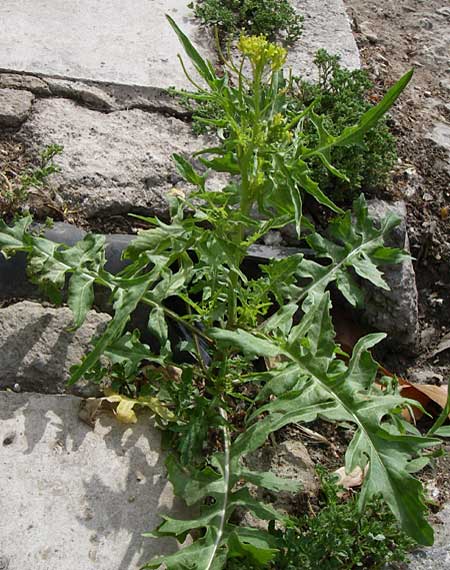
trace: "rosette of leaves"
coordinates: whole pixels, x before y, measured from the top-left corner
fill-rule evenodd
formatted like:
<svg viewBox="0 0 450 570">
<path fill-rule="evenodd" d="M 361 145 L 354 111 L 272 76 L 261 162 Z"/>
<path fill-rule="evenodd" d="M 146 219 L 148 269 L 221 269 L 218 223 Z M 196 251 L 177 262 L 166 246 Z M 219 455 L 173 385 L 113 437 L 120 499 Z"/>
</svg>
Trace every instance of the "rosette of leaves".
<svg viewBox="0 0 450 570">
<path fill-rule="evenodd" d="M 399 221 L 391 214 L 378 229 L 370 221 L 363 196 L 356 201 L 352 212 L 342 212 L 311 177 L 311 162 L 317 158 L 334 174 L 344 176 L 330 164 L 330 149 L 356 143 L 393 104 L 412 75 L 406 74 L 376 107 L 369 109 L 358 122 L 334 136 L 327 131 L 323 118 L 314 111 L 315 102 L 294 119 L 289 114 L 282 68 L 287 53 L 260 36 L 240 39 L 239 49 L 251 70 L 250 78 L 242 74 L 245 66 L 229 62 L 230 73 L 237 74 L 233 83 L 227 73 L 218 77 L 213 65 L 202 57 L 181 30 L 169 19 L 202 82 L 191 96 L 222 106 L 223 118 L 209 122 L 226 131 L 215 146 L 197 153 L 206 169 L 199 171 L 184 156 L 174 156 L 179 171 L 195 190 L 187 197 L 179 189 L 170 197 L 170 224 L 151 217 L 141 218 L 148 223 L 123 254 L 129 264 L 116 276 L 105 271 L 104 238 L 90 234 L 73 247 L 54 243 L 30 231 L 31 218 L 22 218 L 12 227 L 0 223 L 0 248 L 5 255 L 26 252 L 30 277 L 56 301 L 62 300 L 61 291 L 67 290 L 67 301 L 74 313 L 74 326 L 81 326 L 94 300 L 94 285 L 110 290 L 113 318 L 80 365 L 73 370 L 72 383 L 91 373 L 98 380 L 109 372 L 104 360 L 122 368 L 127 379 L 145 369 L 160 370 L 178 364 L 182 372 L 172 380 L 160 372 L 146 374 L 145 398 L 152 398 L 152 410 L 164 409 L 162 422 L 173 451 L 166 464 L 175 492 L 194 508 L 192 520 L 175 520 L 167 516 L 152 536 L 173 536 L 182 541 L 192 530 L 192 544 L 173 554 L 150 561 L 146 568 L 207 570 L 223 568 L 230 558 L 250 559 L 262 567 L 275 558 L 277 546 L 269 532 L 232 524 L 232 515 L 237 506 L 264 520 L 286 522 L 283 516 L 270 506 L 255 500 L 249 492 L 248 483 L 275 491 L 296 489 L 296 484 L 269 473 L 252 472 L 245 467 L 244 456 L 263 445 L 270 434 L 292 422 L 309 422 L 319 418 L 352 423 L 356 431 L 345 458 L 348 472 L 359 466 L 367 471 L 360 499 L 361 510 L 372 495 L 381 495 L 406 532 L 423 545 L 432 543 L 432 530 L 426 520 L 421 484 L 411 474 L 424 450 L 438 441 L 422 436 L 402 419 L 401 410 L 410 403 L 394 391 L 382 391 L 375 382 L 377 367 L 369 351 L 384 335 L 374 334 L 361 339 L 347 360 L 336 343 L 330 313 L 329 285 L 334 283 L 349 302 L 355 305 L 364 301 L 353 274 L 386 289 L 380 265 L 403 261 L 405 252 L 383 246 L 385 237 Z M 248 277 L 243 266 L 250 247 L 270 230 L 294 223 L 300 239 L 307 239 L 315 255 L 306 259 L 301 253 L 265 264 L 259 276 Z M 160 347 L 153 350 L 125 327 L 139 303 L 149 307 L 148 329 Z M 330 211 L 331 221 L 321 233 L 303 213 L 305 194 Z M 229 174 L 229 181 L 220 192 L 209 187 L 209 170 Z M 316 146 L 308 146 L 301 125 L 306 116 L 316 126 Z M 262 357 L 281 357 L 275 368 L 262 373 L 254 364 Z M 188 333 L 179 347 L 169 332 L 174 323 Z M 189 356 L 184 363 L 174 362 L 177 348 Z M 244 411 L 244 420 L 235 422 L 237 411 Z M 184 308 L 173 311 L 173 300 Z"/>
</svg>

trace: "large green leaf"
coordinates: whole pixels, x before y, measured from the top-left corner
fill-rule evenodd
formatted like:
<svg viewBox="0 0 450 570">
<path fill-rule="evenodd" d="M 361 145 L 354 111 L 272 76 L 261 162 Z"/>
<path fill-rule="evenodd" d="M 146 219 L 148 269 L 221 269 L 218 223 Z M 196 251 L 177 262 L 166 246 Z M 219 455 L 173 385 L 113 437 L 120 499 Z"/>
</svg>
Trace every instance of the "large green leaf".
<svg viewBox="0 0 450 570">
<path fill-rule="evenodd" d="M 199 53 L 195 47 L 192 44 L 187 36 L 182 31 L 175 22 L 169 15 L 166 15 L 168 21 L 180 40 L 184 50 L 202 78 L 209 83 L 214 81 L 216 77 L 212 67 Z"/>
<path fill-rule="evenodd" d="M 108 324 L 105 331 L 96 342 L 93 348 L 84 359 L 81 365 L 74 368 L 73 372 L 69 381 L 69 385 L 73 384 L 82 378 L 98 361 L 107 348 L 117 339 L 121 336 L 131 314 L 145 295 L 148 289 L 150 284 L 154 279 L 154 275 L 145 275 L 120 284 L 123 285 L 115 292 L 114 311 L 114 317 Z"/>
<path fill-rule="evenodd" d="M 330 135 L 321 138 L 321 144 L 315 149 L 304 154 L 302 158 L 307 158 L 316 155 L 325 155 L 334 146 L 345 146 L 361 142 L 365 133 L 371 129 L 392 106 L 411 80 L 414 71 L 410 70 L 392 87 L 388 91 L 380 102 L 365 113 L 356 125 L 350 127 L 346 127 L 339 137 L 334 137 Z"/>
</svg>

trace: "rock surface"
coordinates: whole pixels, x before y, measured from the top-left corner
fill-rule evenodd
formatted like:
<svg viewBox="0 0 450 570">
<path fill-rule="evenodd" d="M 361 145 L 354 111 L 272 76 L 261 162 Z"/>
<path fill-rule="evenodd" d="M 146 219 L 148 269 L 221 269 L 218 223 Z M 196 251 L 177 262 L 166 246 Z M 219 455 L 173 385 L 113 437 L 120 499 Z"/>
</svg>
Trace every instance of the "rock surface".
<svg viewBox="0 0 450 570">
<path fill-rule="evenodd" d="M 270 502 L 277 508 L 289 512 L 295 506 L 298 496 L 302 494 L 314 495 L 318 493 L 320 486 L 316 474 L 315 467 L 306 447 L 299 441 L 292 439 L 281 442 L 275 447 L 267 445 L 246 456 L 246 463 L 251 470 L 266 472 L 270 471 L 278 476 L 284 478 L 294 480 L 300 484 L 300 489 L 298 495 L 294 495 L 286 492 L 280 492 L 276 496 L 272 496 Z M 257 491 L 263 500 L 265 492 L 261 489 Z"/>
<path fill-rule="evenodd" d="M 353 70 L 360 67 L 359 51 L 350 28 L 350 24 L 342 0 L 294 0 L 293 4 L 304 18 L 304 32 L 296 44 L 290 49 L 287 62 L 292 68 L 295 75 L 299 75 L 305 78 L 316 78 L 317 74 L 312 62 L 318 49 L 323 48 L 332 54 L 339 55 L 343 66 Z"/>
<path fill-rule="evenodd" d="M 204 55 L 215 61 L 212 35 L 200 26 L 185 2 L 177 0 L 134 0 L 132 10 L 124 3 L 112 3 L 105 0 L 79 0 L 74 4 L 48 2 L 48 0 L 12 0 L 0 4 L 0 20 L 5 24 L 0 39 L 0 50 L 4 69 L 64 78 L 84 79 L 102 82 L 163 88 L 174 86 L 190 88 L 175 54 L 182 51 L 179 41 L 164 16 L 171 15 Z M 341 55 L 343 66 L 359 68 L 359 56 L 350 28 L 342 0 L 295 0 L 294 4 L 305 18 L 305 32 L 289 59 L 295 73 L 304 75 L 310 72 L 312 60 L 317 49 L 321 47 Z"/>
<path fill-rule="evenodd" d="M 75 209 L 80 209 L 86 217 L 103 214 L 126 214 L 130 212 L 143 212 L 164 215 L 167 208 L 166 193 L 181 180 L 171 157 L 172 153 L 190 154 L 203 146 L 204 141 L 193 137 L 190 125 L 178 119 L 155 113 L 147 113 L 138 109 L 104 113 L 85 108 L 68 99 L 42 99 L 36 102 L 33 115 L 19 132 L 34 154 L 38 155 L 45 146 L 56 143 L 63 145 L 64 151 L 57 161 L 61 167 L 61 172 L 51 178 L 57 192 Z"/>
<path fill-rule="evenodd" d="M 127 2 L 111 2 L 107 0 L 78 0 L 74 3 L 52 2 L 45 0 L 12 0 L 0 3 L 0 20 L 3 24 L 0 39 L 0 48 L 3 69 L 60 77 L 166 88 L 172 86 L 188 88 L 190 84 L 184 75 L 176 55 L 181 49 L 176 35 L 168 24 L 165 15 L 170 14 L 207 56 L 214 57 L 210 35 L 199 29 L 186 2 L 178 0 L 133 0 L 132 10 Z"/>
<path fill-rule="evenodd" d="M 48 78 L 45 81 L 52 95 L 78 101 L 87 106 L 99 110 L 110 111 L 116 108 L 114 99 L 99 87 L 83 83 L 79 81 L 72 81 L 60 79 Z"/>
<path fill-rule="evenodd" d="M 58 394 L 67 391 L 66 383 L 70 375 L 69 370 L 71 366 L 78 363 L 87 351 L 92 337 L 100 334 L 110 317 L 104 314 L 91 311 L 82 327 L 73 333 L 68 330 L 73 323 L 71 310 L 67 308 L 49 308 L 33 302 L 23 301 L 0 310 L 0 388 L 12 388 L 17 384 L 19 390 Z M 98 390 L 93 384 L 81 382 L 70 388 L 71 392 L 85 396 L 96 394 Z"/>
<path fill-rule="evenodd" d="M 0 89 L 0 127 L 12 128 L 16 128 L 20 126 L 30 114 L 34 97 L 32 93 L 22 90 L 14 90 L 9 88 Z"/>
<path fill-rule="evenodd" d="M 2 89 L 6 88 L 13 89 L 27 90 L 39 96 L 46 96 L 50 95 L 50 91 L 45 81 L 44 80 L 34 76 L 26 75 L 19 73 L 0 73 L 0 88 Z"/>
<path fill-rule="evenodd" d="M 435 525 L 435 543 L 434 547 L 418 549 L 409 555 L 410 561 L 405 570 L 448 570 L 450 567 L 450 505 L 447 505 L 442 511 L 437 514 L 437 518 L 440 523 Z M 396 570 L 390 566 L 388 570 Z"/>
<path fill-rule="evenodd" d="M 130 427 L 119 424 L 112 415 L 101 415 L 93 429 L 78 418 L 81 399 L 71 396 L 52 396 L 0 392 L 0 478 L 2 482 L 0 493 L 0 560 L 8 570 L 63 570 L 136 570 L 155 555 L 175 549 L 175 544 L 167 539 L 160 541 L 142 537 L 142 533 L 152 530 L 160 521 L 159 514 L 171 511 L 174 516 L 188 517 L 175 502 L 170 486 L 165 477 L 164 456 L 161 451 L 159 432 L 154 428 L 148 415 L 142 414 L 138 423 Z"/>
<path fill-rule="evenodd" d="M 392 290 L 388 291 L 377 288 L 366 282 L 362 285 L 366 293 L 366 303 L 364 309 L 364 319 L 373 327 L 388 334 L 391 339 L 387 339 L 396 345 L 413 346 L 417 340 L 418 320 L 418 296 L 414 271 L 412 260 L 408 260 L 399 265 L 386 265 L 382 267 L 384 278 Z M 409 241 L 406 226 L 406 208 L 405 203 L 401 201 L 391 203 L 375 199 L 368 201 L 369 213 L 376 223 L 384 219 L 389 213 L 393 213 L 401 218 L 401 223 L 393 231 L 387 241 L 386 245 L 403 249 L 409 252 Z"/>
<path fill-rule="evenodd" d="M 431 131 L 427 136 L 428 139 L 432 141 L 443 154 L 444 156 L 443 161 L 443 165 L 449 175 L 450 173 L 450 125 L 443 122 L 439 122 L 434 125 Z"/>
</svg>

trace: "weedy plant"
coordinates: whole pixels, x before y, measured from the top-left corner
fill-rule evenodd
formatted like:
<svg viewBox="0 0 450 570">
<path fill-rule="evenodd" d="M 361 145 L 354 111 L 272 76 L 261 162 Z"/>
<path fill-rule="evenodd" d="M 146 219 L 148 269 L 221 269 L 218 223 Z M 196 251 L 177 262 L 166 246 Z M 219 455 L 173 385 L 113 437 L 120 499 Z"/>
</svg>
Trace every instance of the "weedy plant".
<svg viewBox="0 0 450 570">
<path fill-rule="evenodd" d="M 0 171 L 0 214 L 3 216 L 13 215 L 26 203 L 30 189 L 44 187 L 47 177 L 60 170 L 54 161 L 55 156 L 62 152 L 62 147 L 59 145 L 49 145 L 41 154 L 39 164 L 36 168 L 29 171 L 12 179 Z"/>
<path fill-rule="evenodd" d="M 235 35 L 243 31 L 251 35 L 264 35 L 273 40 L 282 38 L 286 44 L 293 44 L 301 35 L 303 18 L 295 10 L 288 0 L 198 0 L 188 5 L 193 9 L 195 14 L 205 25 L 218 28 L 221 37 Z"/>
<path fill-rule="evenodd" d="M 168 18 L 201 79 L 191 97 L 222 107 L 224 117 L 208 121 L 220 132 L 217 144 L 196 154 L 206 168 L 201 171 L 179 154 L 173 157 L 180 172 L 195 190 L 187 197 L 180 189 L 171 194 L 171 223 L 154 218 L 142 218 L 151 228 L 142 230 L 123 255 L 129 264 L 116 276 L 106 272 L 104 237 L 90 234 L 71 248 L 32 234 L 29 216 L 18 220 L 13 227 L 0 224 L 0 247 L 5 255 L 26 251 L 30 278 L 58 302 L 66 282 L 75 328 L 82 324 L 94 300 L 94 285 L 109 289 L 115 314 L 83 362 L 72 371 L 72 384 L 88 374 L 98 381 L 113 369 L 118 389 L 121 377 L 127 385 L 139 374 L 139 388 L 134 399 L 115 394 L 125 420 L 134 421 L 133 406 L 148 405 L 157 415 L 172 449 L 167 459 L 167 471 L 175 492 L 197 513 L 191 520 L 176 520 L 167 516 L 151 536 L 174 536 L 181 542 L 193 531 L 191 544 L 176 553 L 150 561 L 144 568 L 219 570 L 231 559 L 249 559 L 264 568 L 277 556 L 277 543 L 269 532 L 231 523 L 235 508 L 247 509 L 260 519 L 288 524 L 286 517 L 251 495 L 248 483 L 274 491 L 297 491 L 297 482 L 247 468 L 244 457 L 264 444 L 270 434 L 293 422 L 309 422 L 319 418 L 354 424 L 354 436 L 347 449 L 345 461 L 348 473 L 358 466 L 367 471 L 358 505 L 362 511 L 373 496 L 381 496 L 406 532 L 421 544 L 432 544 L 434 534 L 425 517 L 426 509 L 420 482 L 412 476 L 425 450 L 439 441 L 425 436 L 404 421 L 400 411 L 411 403 L 393 390 L 382 390 L 375 382 L 377 367 L 369 352 L 385 335 L 372 333 L 358 341 L 351 355 L 346 355 L 336 343 L 330 312 L 330 285 L 334 284 L 352 306 L 363 302 L 354 274 L 382 288 L 388 288 L 378 266 L 403 260 L 405 252 L 383 246 L 383 239 L 400 220 L 391 215 L 377 228 L 371 223 L 363 196 L 356 200 L 352 211 L 343 212 L 311 177 L 311 161 L 318 159 L 336 176 L 345 177 L 330 162 L 330 149 L 358 143 L 395 101 L 411 79 L 411 71 L 387 92 L 383 100 L 336 136 L 328 132 L 314 102 L 295 118 L 287 112 L 286 82 L 282 71 L 287 52 L 261 36 L 241 37 L 238 47 L 252 74 L 245 77 L 242 63 L 228 62 L 227 72 L 219 76 L 211 63 L 203 59 L 178 26 Z M 258 275 L 247 276 L 244 265 L 250 247 L 271 230 L 292 224 L 315 254 L 307 259 L 300 253 L 262 265 Z M 139 303 L 149 308 L 148 329 L 158 341 L 159 350 L 151 350 L 135 332 L 126 332 L 126 324 Z M 305 194 L 330 213 L 327 230 L 319 232 L 303 208 Z M 229 182 L 219 191 L 210 188 L 210 172 L 227 173 Z M 311 148 L 303 128 L 306 117 L 317 129 L 317 143 Z M 190 334 L 176 347 L 169 329 L 175 326 Z M 274 367 L 268 370 L 261 366 L 262 357 L 273 357 Z M 174 355 L 182 351 L 181 365 Z"/>
<path fill-rule="evenodd" d="M 322 492 L 320 509 L 314 517 L 309 513 L 296 518 L 292 517 L 283 529 L 276 529 L 271 524 L 270 533 L 274 539 L 278 552 L 274 560 L 270 562 L 269 568 L 275 570 L 336 570 L 379 569 L 390 563 L 406 561 L 408 553 L 415 545 L 414 541 L 399 529 L 395 517 L 378 496 L 368 500 L 364 510 L 360 511 L 356 495 L 349 498 L 341 498 L 342 488 L 337 486 L 332 477 L 319 467 Z M 242 566 L 242 560 L 236 559 L 227 564 L 226 570 L 239 570 Z M 245 570 L 256 570 L 261 567 L 249 560 L 245 562 Z"/>
<path fill-rule="evenodd" d="M 316 113 L 322 117 L 325 128 L 333 135 L 338 135 L 348 126 L 352 126 L 371 106 L 368 95 L 373 86 L 365 70 L 349 70 L 341 66 L 339 56 L 330 54 L 322 49 L 317 52 L 314 60 L 318 73 L 318 79 L 315 83 L 293 75 L 286 84 L 287 95 L 285 109 L 286 116 L 294 119 L 312 104 Z M 350 204 L 362 188 L 366 194 L 386 187 L 391 179 L 391 173 L 397 159 L 395 138 L 389 129 L 384 116 L 357 142 L 343 146 L 335 146 L 330 149 L 330 161 L 346 177 L 337 177 L 317 158 L 312 160 L 310 164 L 313 179 L 318 182 L 321 189 L 340 203 Z M 208 119 L 213 118 L 220 120 L 224 115 L 223 108 L 215 102 L 191 99 L 188 92 L 176 93 L 181 103 L 192 115 L 194 133 L 201 134 L 218 130 Z M 303 118 L 303 131 L 307 138 L 307 146 L 316 147 L 318 140 L 318 135 L 316 127 L 308 115 Z"/>
<path fill-rule="evenodd" d="M 292 105 L 292 113 L 297 114 L 316 100 L 315 112 L 323 117 L 325 126 L 331 134 L 336 135 L 360 118 L 371 106 L 368 95 L 373 86 L 365 70 L 349 70 L 341 66 L 339 56 L 329 54 L 323 49 L 317 52 L 314 62 L 318 70 L 318 82 L 308 82 L 294 76 L 291 83 Z M 359 143 L 344 147 L 334 147 L 331 152 L 332 163 L 347 176 L 348 180 L 337 179 L 318 161 L 312 166 L 315 179 L 323 190 L 343 200 L 354 197 L 356 192 L 362 188 L 366 192 L 372 192 L 377 189 L 383 188 L 390 182 L 390 174 L 397 160 L 395 139 L 388 127 L 384 116 L 373 128 L 368 131 Z M 305 131 L 310 135 L 312 140 L 308 142 L 308 146 L 315 146 L 317 139 L 316 129 L 311 123 L 305 126 Z"/>
</svg>

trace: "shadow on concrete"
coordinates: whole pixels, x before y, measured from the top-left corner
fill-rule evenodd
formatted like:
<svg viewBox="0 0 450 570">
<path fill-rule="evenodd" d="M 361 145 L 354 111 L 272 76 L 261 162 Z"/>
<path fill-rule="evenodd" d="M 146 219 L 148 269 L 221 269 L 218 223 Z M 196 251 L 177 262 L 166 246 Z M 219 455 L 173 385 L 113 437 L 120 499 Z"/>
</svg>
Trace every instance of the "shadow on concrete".
<svg viewBox="0 0 450 570">
<path fill-rule="evenodd" d="M 149 414 L 142 413 L 137 424 L 130 426 L 121 424 L 109 413 L 101 414 L 94 429 L 79 419 L 78 414 L 81 399 L 70 396 L 48 396 L 40 394 L 20 394 L 0 392 L 0 457 L 4 446 L 16 446 L 20 455 L 32 456 L 27 462 L 39 462 L 49 453 L 49 463 L 56 462 L 68 475 L 56 476 L 55 487 L 64 491 L 64 477 L 78 476 L 79 482 L 76 486 L 76 511 L 69 516 L 88 531 L 82 535 L 89 536 L 89 558 L 100 562 L 107 552 L 114 552 L 114 564 L 109 566 L 109 570 L 136 570 L 156 555 L 176 550 L 176 542 L 171 539 L 156 540 L 142 537 L 142 533 L 153 530 L 161 520 L 160 515 L 170 513 L 173 517 L 188 518 L 179 501 L 175 500 L 166 476 L 163 455 L 160 450 L 160 437 Z M 49 485 L 45 484 L 50 498 L 57 496 L 51 485 L 51 471 Z M 67 509 L 66 498 L 58 498 L 53 501 L 61 501 L 61 508 Z"/>
</svg>

